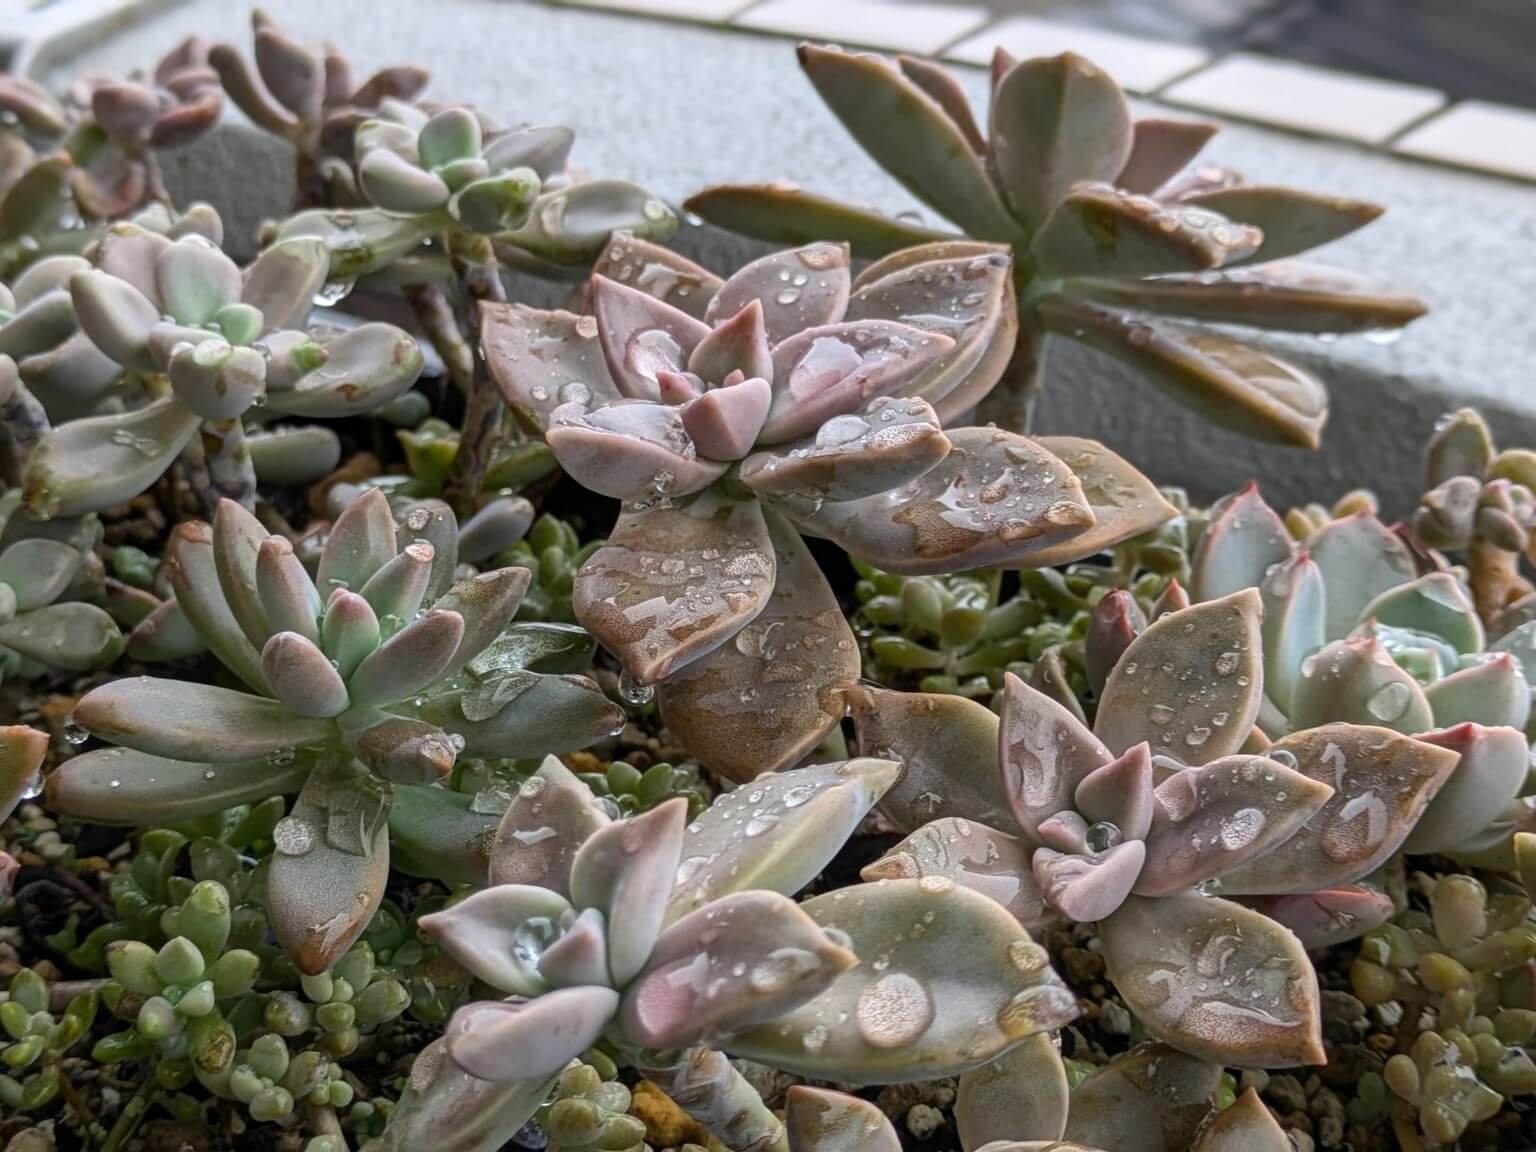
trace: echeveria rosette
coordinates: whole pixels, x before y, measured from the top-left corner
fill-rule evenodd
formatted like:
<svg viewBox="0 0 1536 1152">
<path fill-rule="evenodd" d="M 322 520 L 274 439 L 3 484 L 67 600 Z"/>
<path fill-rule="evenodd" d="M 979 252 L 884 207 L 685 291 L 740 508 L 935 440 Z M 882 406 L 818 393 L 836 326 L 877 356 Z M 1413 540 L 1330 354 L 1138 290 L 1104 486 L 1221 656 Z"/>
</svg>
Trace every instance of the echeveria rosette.
<svg viewBox="0 0 1536 1152">
<path fill-rule="evenodd" d="M 325 246 L 314 240 L 283 241 L 265 250 L 244 273 L 212 242 L 197 234 L 171 239 L 130 223 L 114 225 L 95 250 L 94 269 L 72 273 L 67 284 L 80 329 L 101 354 L 163 395 L 141 408 L 79 420 L 53 430 L 34 450 L 25 477 L 28 505 L 43 515 L 79 515 L 119 504 L 153 484 L 199 433 L 207 480 L 203 494 L 211 505 L 222 494 L 251 507 L 256 477 L 244 442 L 243 417 L 254 407 L 276 416 L 341 417 L 369 411 L 403 393 L 422 371 L 422 353 L 412 337 L 392 325 L 371 322 L 347 330 L 302 329 L 329 269 Z"/>
<path fill-rule="evenodd" d="M 929 62 L 903 56 L 894 63 L 877 56 L 806 44 L 800 47 L 801 65 L 825 102 L 872 157 L 909 190 L 970 237 L 1011 246 L 1021 309 L 1020 338 L 1006 387 L 995 396 L 1004 427 L 1025 431 L 1047 335 L 1084 343 L 1128 364 L 1175 399 L 1224 426 L 1256 438 L 1316 447 L 1327 412 L 1327 391 L 1315 376 L 1259 349 L 1184 320 L 1294 331 L 1345 332 L 1400 326 L 1423 314 L 1424 304 L 1357 275 L 1289 259 L 1355 230 L 1380 214 L 1375 205 L 1268 185 L 1250 185 L 1230 170 L 1202 168 L 1180 175 L 1216 130 L 1212 125 L 1149 118 L 1133 121 L 1122 91 L 1106 73 L 1074 54 L 1017 61 L 1000 50 L 993 64 L 990 118 L 983 133 L 957 80 Z M 724 227 L 778 242 L 806 235 L 849 240 L 860 255 L 881 256 L 893 249 L 943 238 L 948 234 L 776 184 L 711 188 L 688 200 L 689 209 Z"/>
<path fill-rule="evenodd" d="M 181 820 L 283 792 L 300 795 L 276 837 L 268 912 L 276 933 L 302 971 L 318 973 L 345 950 L 378 906 L 388 872 L 390 831 L 408 839 L 431 835 L 415 817 L 440 813 L 410 787 L 434 784 L 451 771 L 458 756 L 511 757 L 574 750 L 614 730 L 619 717 L 594 684 L 582 677 L 528 672 L 517 661 L 520 636 L 508 628 L 529 578 L 526 570 L 506 567 L 454 581 L 456 531 L 451 513 L 442 504 L 421 504 L 397 527 L 384 494 L 375 489 L 354 502 L 330 529 L 315 577 L 309 575 L 286 538 L 270 534 L 236 502 L 222 501 L 212 525 L 193 521 L 176 527 L 166 553 L 175 600 L 140 627 L 151 636 L 179 618 L 247 689 L 145 676 L 119 680 L 90 692 L 76 706 L 74 722 L 114 746 L 74 757 L 49 779 L 49 802 L 56 809 L 110 824 Z M 393 785 L 407 810 L 394 819 L 390 809 Z"/>
</svg>

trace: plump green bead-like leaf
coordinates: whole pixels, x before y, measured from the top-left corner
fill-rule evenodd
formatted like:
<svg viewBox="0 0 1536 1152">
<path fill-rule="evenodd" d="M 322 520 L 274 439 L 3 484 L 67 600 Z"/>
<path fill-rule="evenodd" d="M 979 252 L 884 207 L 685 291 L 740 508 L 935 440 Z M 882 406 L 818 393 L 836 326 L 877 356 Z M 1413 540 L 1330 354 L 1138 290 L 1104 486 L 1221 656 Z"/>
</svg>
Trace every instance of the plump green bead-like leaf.
<svg viewBox="0 0 1536 1152">
<path fill-rule="evenodd" d="M 1050 215 L 1033 240 L 1030 250 L 1043 275 L 1054 277 L 1098 276 L 1139 277 L 1214 269 L 1249 255 L 1259 247 L 1263 236 L 1258 229 L 1231 222 L 1214 212 L 1129 194 L 1105 183 L 1076 184 Z"/>
<path fill-rule="evenodd" d="M 1303 661 L 1290 706 L 1290 720 L 1296 728 L 1311 728 L 1332 722 L 1378 725 L 1406 734 L 1421 732 L 1434 724 L 1431 709 L 1418 682 L 1395 662 L 1376 636 L 1367 634 L 1327 645 Z"/>
<path fill-rule="evenodd" d="M 1234 220 L 1257 226 L 1262 231 L 1263 244 L 1247 257 L 1256 263 L 1294 256 L 1349 234 L 1376 219 L 1384 211 L 1380 206 L 1362 201 L 1314 193 L 1286 187 L 1266 185 L 1240 185 L 1201 192 L 1182 198 L 1182 202 L 1198 205 Z"/>
<path fill-rule="evenodd" d="M 389 1117 L 389 1124 L 376 1142 L 380 1152 L 411 1152 L 427 1145 L 442 1152 L 494 1152 L 506 1141 L 506 1133 L 518 1131 L 546 1100 L 553 1082 L 552 1076 L 532 1081 L 491 1082 L 468 1074 L 449 1056 L 446 1038 L 435 1041 L 417 1055 L 403 1093 Z"/>
<path fill-rule="evenodd" d="M 1048 956 L 1000 905 L 937 876 L 921 880 L 884 880 L 812 898 L 800 907 L 825 929 L 845 933 L 860 963 L 842 974 L 822 995 L 773 1022 L 739 1034 L 730 1044 L 733 1053 L 803 1075 L 861 1083 L 877 1083 L 953 1074 L 981 1065 L 1029 1036 L 1064 1025 L 1078 1014 L 1076 1001 L 1050 968 Z M 965 939 L 968 947 L 957 951 L 950 942 Z M 925 930 L 913 935 L 914 922 Z"/>
<path fill-rule="evenodd" d="M 1048 332 L 1091 346 L 1132 367 L 1179 402 L 1221 426 L 1258 440 L 1317 448 L 1329 401 L 1323 384 L 1306 371 L 1258 349 L 1219 334 L 1178 325 L 1063 296 L 1050 296 L 1037 303 L 1037 311 Z"/>
<path fill-rule="evenodd" d="M 528 1081 L 551 1076 L 591 1046 L 618 1011 L 619 994 L 610 988 L 585 986 L 551 991 L 533 999 L 513 1003 L 480 1001 L 458 1009 L 447 1030 L 449 1053 L 464 1072 L 498 1081 Z"/>
<path fill-rule="evenodd" d="M 996 1141 L 1059 1140 L 1065 1131 L 1071 1101 L 1065 1068 L 1054 1037 L 1044 1033 L 1028 1038 L 987 1065 L 966 1072 L 960 1077 L 954 1109 L 962 1149 L 973 1150 Z"/>
<path fill-rule="evenodd" d="M 768 891 L 738 891 L 678 919 L 660 935 L 644 967 L 624 992 L 619 1018 L 627 1040 L 651 1048 L 674 1049 L 771 1021 L 823 993 L 841 973 L 857 965 L 857 958 L 786 897 Z"/>
<path fill-rule="evenodd" d="M 37 778 L 48 748 L 48 736 L 37 729 L 23 725 L 0 727 L 0 819 L 7 819 Z"/>
<path fill-rule="evenodd" d="M 500 822 L 490 849 L 488 882 L 493 885 L 512 884 L 537 885 L 565 896 L 570 894 L 570 870 L 576 854 L 582 844 L 610 821 L 597 806 L 589 788 L 557 759 L 550 755 L 513 798 Z"/>
<path fill-rule="evenodd" d="M 1525 731 L 1532 709 L 1531 691 L 1519 664 L 1508 652 L 1494 654 L 1438 680 L 1425 688 L 1425 696 L 1433 712 L 1436 725 L 1446 728 L 1466 721 L 1491 727 L 1508 726 Z"/>
<path fill-rule="evenodd" d="M 573 607 L 579 621 L 619 658 L 631 675 L 641 683 L 655 683 L 729 640 L 765 608 L 773 583 L 774 555 L 767 527 L 757 502 L 737 502 L 708 491 L 685 505 L 622 513 L 606 545 L 595 552 L 578 573 L 573 590 Z"/>
<path fill-rule="evenodd" d="M 152 755 L 225 764 L 255 759 L 308 744 L 323 743 L 333 732 L 329 720 L 298 716 L 276 701 L 210 685 L 143 676 L 117 680 L 87 693 L 76 706 L 75 721 L 98 737 Z"/>
<path fill-rule="evenodd" d="M 1251 588 L 1159 618 L 1131 644 L 1109 677 L 1101 698 L 1094 731 L 1113 752 L 1120 752 L 1145 739 L 1155 752 L 1171 753 L 1187 763 L 1202 764 L 1237 751 L 1248 737 L 1262 700 L 1261 600 L 1257 591 Z"/>
<path fill-rule="evenodd" d="M 876 1105 L 846 1094 L 796 1084 L 790 1088 L 786 1097 L 785 1132 L 790 1152 L 900 1152 L 900 1140 L 890 1122 Z"/>
<path fill-rule="evenodd" d="M 1460 758 L 1453 772 L 1432 799 L 1402 845 L 1405 853 L 1420 854 L 1454 851 L 1490 826 L 1524 787 L 1529 769 L 1529 749 L 1522 729 L 1463 723 L 1452 728 L 1420 733 L 1417 739 L 1459 753 Z"/>
<path fill-rule="evenodd" d="M 884 168 L 914 194 L 972 234 L 991 239 L 1011 239 L 1019 231 L 1001 201 L 980 156 L 971 147 L 961 129 L 928 94 L 904 77 L 896 67 L 880 57 L 803 44 L 799 51 L 801 66 L 823 99 L 857 141 Z"/>
<path fill-rule="evenodd" d="M 877 860 L 862 869 L 860 875 L 866 882 L 884 879 L 919 879 L 936 875 L 991 898 L 1009 910 L 1031 932 L 1057 917 L 1046 905 L 1034 877 L 1031 861 L 1035 846 L 1022 838 L 965 818 L 947 816 L 921 826 Z"/>
<path fill-rule="evenodd" d="M 858 679 L 859 659 L 856 641 L 832 590 L 800 536 L 772 511 L 764 513 L 775 555 L 775 590 L 760 614 L 715 651 L 683 667 L 658 687 L 658 702 L 664 721 L 686 748 L 714 770 L 740 783 L 794 765 L 841 721 L 845 708 L 843 692 Z"/>
<path fill-rule="evenodd" d="M 1301 945 L 1291 933 L 1260 914 L 1226 900 L 1187 892 L 1154 900 L 1132 897 L 1112 916 L 1099 924 L 1108 972 L 1130 1008 L 1153 1036 L 1190 1054 L 1213 1062 L 1248 1067 L 1285 1067 L 1324 1061 L 1317 977 Z"/>
<path fill-rule="evenodd" d="M 28 506 L 36 513 L 53 516 L 78 516 L 121 504 L 150 487 L 165 471 L 198 430 L 200 418 L 173 398 L 164 398 L 135 411 L 76 420 L 50 431 L 37 445 L 22 477 Z"/>
<path fill-rule="evenodd" d="M 930 821 L 951 816 L 977 820 L 994 827 L 1011 828 L 1014 822 L 997 768 L 998 718 L 985 706 L 957 695 L 895 692 L 860 684 L 847 693 L 860 754 L 892 760 L 902 765 L 900 774 L 878 803 L 881 812 L 900 830 L 911 833 Z"/>
<path fill-rule="evenodd" d="M 1213 1105 L 1221 1082 L 1222 1068 L 1157 1043 L 1146 1043 L 1118 1056 L 1079 1086 L 1073 1097 L 1073 1105 L 1066 1129 L 1067 1140 L 1095 1148 L 1135 1150 L 1139 1152 L 1177 1152 L 1186 1149 Z"/>
<path fill-rule="evenodd" d="M 1332 724 L 1289 735 L 1276 742 L 1270 751 L 1294 755 L 1298 771 L 1336 790 L 1322 810 L 1285 843 L 1223 878 L 1223 891 L 1240 895 L 1303 892 L 1350 883 L 1370 873 L 1398 849 L 1431 800 L 1457 766 L 1457 753 L 1375 726 Z"/>
<path fill-rule="evenodd" d="M 772 773 L 724 794 L 687 826 L 666 919 L 673 921 L 727 895 L 751 889 L 763 889 L 791 896 L 821 873 L 896 776 L 898 766 L 885 760 L 859 759 Z"/>
<path fill-rule="evenodd" d="M 1349 634 L 1363 619 L 1366 606 L 1382 593 L 1412 580 L 1416 574 L 1413 560 L 1403 542 L 1372 513 L 1363 512 L 1330 521 L 1305 541 L 1305 547 L 1320 570 L 1327 590 L 1325 631 L 1329 640 L 1339 639 Z"/>
<path fill-rule="evenodd" d="M 857 257 L 878 258 L 919 244 L 946 239 L 948 234 L 814 194 L 786 184 L 713 186 L 693 195 L 684 204 L 685 209 L 722 228 L 762 240 L 784 244 L 802 244 L 830 238 L 847 242 Z"/>
<path fill-rule="evenodd" d="M 421 928 L 473 976 L 507 995 L 538 996 L 548 988 L 538 971 L 537 957 L 519 944 L 519 935 L 528 920 L 549 921 L 551 934 L 571 905 L 559 894 L 540 887 L 506 884 L 482 890 L 420 919 Z"/>
<path fill-rule="evenodd" d="M 313 758 L 303 753 L 279 763 L 263 758 L 233 763 L 188 762 L 163 758 L 119 747 L 94 750 L 64 761 L 46 780 L 46 800 L 51 808 L 94 822 L 108 824 L 170 822 L 223 811 L 238 804 L 257 802 L 270 796 L 297 792 L 313 767 Z"/>
<path fill-rule="evenodd" d="M 1131 154 L 1132 126 L 1124 95 L 1109 75 L 1081 57 L 1066 52 L 1056 57 L 1025 60 L 1013 65 L 995 81 L 990 112 L 990 164 L 1007 202 L 1033 232 L 1080 181 L 1113 181 Z"/>
<path fill-rule="evenodd" d="M 1256 484 L 1250 484 L 1242 490 L 1218 502 L 1211 510 L 1192 562 L 1191 593 L 1196 601 L 1219 599 L 1246 588 L 1259 588 L 1272 567 L 1289 559 L 1294 549 L 1283 521 L 1263 499 Z"/>
</svg>

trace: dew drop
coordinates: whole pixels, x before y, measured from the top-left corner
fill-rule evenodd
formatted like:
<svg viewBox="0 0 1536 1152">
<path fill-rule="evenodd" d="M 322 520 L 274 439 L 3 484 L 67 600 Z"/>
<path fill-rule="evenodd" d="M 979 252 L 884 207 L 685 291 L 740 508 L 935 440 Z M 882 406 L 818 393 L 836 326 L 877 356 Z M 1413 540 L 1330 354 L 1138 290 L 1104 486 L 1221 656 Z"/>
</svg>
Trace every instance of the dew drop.
<svg viewBox="0 0 1536 1152">
<path fill-rule="evenodd" d="M 306 819 L 290 816 L 278 822 L 273 831 L 273 844 L 277 851 L 284 855 L 293 856 L 303 856 L 313 849 L 315 842 L 315 829 Z"/>
<path fill-rule="evenodd" d="M 878 1048 L 895 1048 L 914 1041 L 926 1031 L 934 1016 L 932 1000 L 920 982 L 907 973 L 889 972 L 863 990 L 856 1011 L 857 1028 L 867 1043 Z"/>
</svg>

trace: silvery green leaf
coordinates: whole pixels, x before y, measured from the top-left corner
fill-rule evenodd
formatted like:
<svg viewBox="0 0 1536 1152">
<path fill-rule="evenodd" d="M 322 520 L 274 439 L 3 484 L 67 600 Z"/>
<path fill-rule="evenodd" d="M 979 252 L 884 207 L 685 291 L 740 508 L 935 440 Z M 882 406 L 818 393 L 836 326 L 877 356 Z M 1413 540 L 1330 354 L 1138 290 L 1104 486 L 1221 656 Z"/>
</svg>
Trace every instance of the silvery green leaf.
<svg viewBox="0 0 1536 1152">
<path fill-rule="evenodd" d="M 1490 826 L 1523 789 L 1529 772 L 1530 752 L 1522 729 L 1510 727 L 1487 727 L 1473 723 L 1461 723 L 1455 727 L 1417 734 L 1418 740 L 1459 753 L 1460 757 L 1453 772 L 1429 803 L 1403 843 L 1403 851 L 1415 855 L 1454 851 Z"/>
<path fill-rule="evenodd" d="M 176 241 L 161 252 L 155 263 L 157 296 L 165 311 L 180 324 L 199 326 L 208 324 L 223 307 L 240 300 L 242 283 L 239 268 L 213 244 L 199 236 L 189 236 Z"/>
<path fill-rule="evenodd" d="M 409 875 L 436 879 L 451 885 L 483 885 L 486 879 L 490 845 L 500 816 L 477 810 L 473 796 L 441 787 L 395 783 L 395 801 L 389 812 L 392 867 Z"/>
<path fill-rule="evenodd" d="M 0 625 L 0 644 L 47 667 L 74 672 L 84 672 L 106 667 L 122 654 L 125 643 L 117 624 L 104 610 L 92 604 L 66 602 L 46 606 L 19 616 Z"/>
<path fill-rule="evenodd" d="M 314 297 L 323 287 L 329 272 L 330 260 L 326 244 L 319 237 L 294 237 L 276 241 L 261 252 L 246 271 L 241 300 L 261 312 L 264 331 L 289 329 L 302 325 L 314 306 Z"/>
<path fill-rule="evenodd" d="M 302 212 L 288 218 L 279 226 L 274 242 L 303 237 L 319 239 L 325 243 L 329 256 L 329 275 L 334 281 L 347 282 L 383 270 L 400 257 L 414 250 L 431 232 L 434 225 L 430 218 L 414 215 L 395 215 L 376 208 L 335 210 L 315 209 Z"/>
<path fill-rule="evenodd" d="M 1375 620 L 1379 625 L 1428 633 L 1444 640 L 1459 652 L 1476 653 L 1483 649 L 1485 638 L 1484 628 L 1469 594 L 1463 585 L 1449 572 L 1433 572 L 1381 592 L 1362 609 L 1361 619 Z"/>
<path fill-rule="evenodd" d="M 517 622 L 504 629 L 494 641 L 466 665 L 467 672 L 473 677 L 487 677 L 499 672 L 528 670 L 544 673 L 568 674 L 581 672 L 589 668 L 597 645 L 590 634 L 578 626 L 543 622 Z"/>
<path fill-rule="evenodd" d="M 502 132 L 486 145 L 481 153 L 493 172 L 522 167 L 532 169 L 545 181 L 563 172 L 574 141 L 574 131 L 564 126 L 527 126 Z"/>
<path fill-rule="evenodd" d="M 439 690 L 408 706 L 412 714 L 466 740 L 462 753 L 474 757 L 528 757 L 579 750 L 617 731 L 622 725 L 622 712 L 586 677 L 505 672 L 508 684 L 505 690 L 492 688 L 475 699 L 499 705 L 494 713 L 479 721 L 468 718 L 463 707 L 469 689 Z"/>
<path fill-rule="evenodd" d="M 1263 609 L 1262 633 L 1265 664 L 1265 693 L 1284 714 L 1291 710 L 1297 683 L 1306 659 L 1321 648 L 1326 640 L 1326 591 L 1321 570 L 1306 551 L 1300 551 L 1293 558 L 1278 563 L 1269 571 L 1260 587 Z"/>
<path fill-rule="evenodd" d="M 465 1073 L 450 1057 L 447 1039 L 437 1039 L 418 1054 L 400 1098 L 390 1115 L 385 1131 L 376 1141 L 378 1152 L 412 1152 L 427 1145 L 441 1152 L 495 1152 L 506 1142 L 507 1133 L 519 1131 L 546 1100 L 553 1085 L 552 1075 L 533 1081 L 490 1082 Z"/>
<path fill-rule="evenodd" d="M 919 244 L 950 239 L 946 232 L 910 223 L 780 183 L 753 185 L 725 185 L 709 187 L 685 201 L 685 209 L 726 230 L 779 244 L 802 244 L 829 237 L 849 243 L 856 257 L 879 258 Z"/>
<path fill-rule="evenodd" d="M 268 410 L 289 415 L 330 418 L 365 414 L 405 392 L 419 377 L 425 360 L 417 342 L 402 330 L 390 324 L 366 323 L 321 342 L 325 355 L 325 363 L 295 380 L 293 387 L 269 393 Z"/>
<path fill-rule="evenodd" d="M 1367 634 L 1329 644 L 1303 661 L 1290 706 L 1289 720 L 1296 728 L 1310 728 L 1334 721 L 1383 726 L 1408 735 L 1424 731 L 1434 723 L 1432 713 L 1419 682 L 1393 660 L 1389 652 L 1374 635 Z"/>
<path fill-rule="evenodd" d="M 376 148 L 363 154 L 358 163 L 359 186 L 369 201 L 380 209 L 403 215 L 427 214 L 447 205 L 451 190 L 440 176 L 424 169 L 388 149 Z"/>
<path fill-rule="evenodd" d="M 223 501 L 216 515 L 214 529 L 199 521 L 185 522 L 174 527 L 167 547 L 168 577 L 181 610 L 216 657 L 258 693 L 267 690 L 256 643 L 264 643 L 268 632 L 255 590 L 255 561 L 257 548 L 266 535 L 252 515 L 232 501 Z"/>
<path fill-rule="evenodd" d="M 369 489 L 353 501 L 336 519 L 329 532 L 319 566 L 316 584 L 326 599 L 337 586 L 357 592 L 376 571 L 397 554 L 396 527 L 386 494 L 381 489 Z"/>
<path fill-rule="evenodd" d="M 158 480 L 198 430 L 200 419 L 173 398 L 164 398 L 132 412 L 76 420 L 50 431 L 37 445 L 23 473 L 27 504 L 36 512 L 53 516 L 78 516 L 126 502 Z"/>
<path fill-rule="evenodd" d="M 77 333 L 55 348 L 28 356 L 19 367 L 24 384 L 39 399 L 55 424 L 85 417 L 93 414 L 122 371 L 121 367 L 97 348 L 84 333 Z"/>
<path fill-rule="evenodd" d="M 268 536 L 258 545 L 255 570 L 257 596 L 269 631 L 293 631 L 314 643 L 319 644 L 319 620 L 322 610 L 322 600 L 308 572 L 288 539 L 280 536 Z"/>
<path fill-rule="evenodd" d="M 597 255 L 615 232 L 624 231 L 645 239 L 666 240 L 676 231 L 677 217 L 673 211 L 644 188 L 626 181 L 599 179 L 578 182 L 553 191 L 545 191 L 534 200 L 525 223 L 497 238 L 517 249 L 558 265 L 587 264 Z"/>
<path fill-rule="evenodd" d="M 58 541 L 41 538 L 19 540 L 0 551 L 0 582 L 11 586 L 15 593 L 17 612 L 27 612 L 51 603 L 63 593 L 81 567 L 82 557 L 78 550 Z"/>
<path fill-rule="evenodd" d="M 1196 601 L 1219 599 L 1246 588 L 1260 587 L 1271 568 L 1292 558 L 1293 544 L 1283 521 L 1264 500 L 1255 482 L 1212 506 L 1192 560 L 1191 593 Z"/>
<path fill-rule="evenodd" d="M 1106 183 L 1076 184 L 1050 214 L 1031 243 L 1030 252 L 1043 275 L 1055 278 L 1092 276 L 1136 278 L 1214 269 L 1252 254 L 1262 243 L 1261 230 L 1232 222 L 1212 211 L 1127 193 Z"/>
<path fill-rule="evenodd" d="M 78 331 L 73 302 L 67 290 L 60 288 L 44 294 L 28 304 L 20 306 L 14 314 L 0 322 L 0 354 L 21 358 L 56 347 Z"/>
<path fill-rule="evenodd" d="M 435 549 L 427 541 L 415 541 L 406 545 L 367 580 L 359 592 L 380 617 L 394 616 L 402 620 L 413 619 L 421 607 L 433 567 Z"/>
<path fill-rule="evenodd" d="M 1263 232 L 1263 244 L 1246 258 L 1256 263 L 1294 256 L 1349 234 L 1380 216 L 1383 210 L 1380 206 L 1362 201 L 1320 194 L 1280 186 L 1247 184 L 1201 192 L 1182 198 L 1182 202 L 1198 205 L 1234 220 L 1257 226 Z"/>
<path fill-rule="evenodd" d="M 885 760 L 859 759 L 776 772 L 721 795 L 687 827 L 666 915 L 669 923 L 726 895 L 757 888 L 792 896 L 817 876 L 836 855 L 897 774 L 897 765 Z"/>
<path fill-rule="evenodd" d="M 161 320 L 161 313 L 155 302 L 127 281 L 118 279 L 104 271 L 94 270 L 75 274 L 70 281 L 71 296 L 81 329 L 99 349 L 123 366 L 146 371 L 154 370 L 155 365 L 149 354 L 149 331 Z"/>
<path fill-rule="evenodd" d="M 1372 513 L 1363 512 L 1333 520 L 1305 540 L 1304 545 L 1321 572 L 1327 591 L 1325 631 L 1329 640 L 1339 639 L 1349 634 L 1362 620 L 1365 607 L 1380 594 L 1412 580 L 1416 574 L 1414 562 L 1403 542 Z"/>
<path fill-rule="evenodd" d="M 420 919 L 421 930 L 478 979 L 505 994 L 534 997 L 549 989 L 538 971 L 537 954 L 527 942 L 542 938 L 552 940 L 558 933 L 561 916 L 572 909 L 570 903 L 557 893 L 540 887 L 502 884 L 476 892 Z"/>
<path fill-rule="evenodd" d="M 535 509 L 529 501 L 519 496 L 502 496 L 491 499 L 466 520 L 460 529 L 459 538 L 460 553 L 466 562 L 483 565 L 524 538 L 535 517 Z"/>
<path fill-rule="evenodd" d="M 1437 726 L 1446 727 L 1465 722 L 1472 722 L 1492 727 L 1509 726 L 1524 731 L 1532 712 L 1532 693 L 1520 665 L 1509 652 L 1497 652 L 1426 686 L 1425 693 Z"/>
<path fill-rule="evenodd" d="M 1221 1084 L 1222 1066 L 1194 1058 L 1160 1043 L 1144 1043 L 1116 1057 L 1078 1087 L 1065 1131 L 1067 1139 L 1087 1148 L 1186 1149 L 1213 1106 Z"/>
<path fill-rule="evenodd" d="M 1007 908 L 1025 928 L 1035 931 L 1057 917 L 1046 905 L 1034 877 L 1031 860 L 1035 846 L 1027 840 L 962 817 L 944 817 L 919 827 L 879 859 L 860 870 L 865 881 L 939 876 L 990 898 Z"/>
<path fill-rule="evenodd" d="M 361 661 L 348 679 L 348 690 L 354 705 L 375 706 L 405 699 L 432 686 L 449 667 L 464 635 L 464 619 L 456 612 L 433 608 L 402 628 Z"/>
<path fill-rule="evenodd" d="M 1065 1131 L 1071 1102 L 1065 1068 L 1055 1038 L 1043 1033 L 1028 1038 L 987 1065 L 966 1072 L 960 1077 L 953 1111 L 962 1148 L 972 1151 L 994 1141 L 1059 1140 Z"/>
<path fill-rule="evenodd" d="M 860 963 L 842 974 L 821 996 L 768 1024 L 740 1033 L 731 1042 L 731 1052 L 801 1075 L 868 1084 L 952 1075 L 986 1063 L 1026 1037 L 1062 1026 L 1079 1014 L 1075 998 L 1051 970 L 1048 957 L 1000 904 L 935 876 L 920 880 L 883 880 L 812 898 L 800 907 L 827 931 L 844 933 Z M 924 925 L 923 933 L 911 933 L 914 922 Z M 957 938 L 967 942 L 962 950 L 951 946 Z"/>
<path fill-rule="evenodd" d="M 341 443 L 335 432 L 320 425 L 285 425 L 259 432 L 246 430 L 245 445 L 258 481 L 263 484 L 282 486 L 305 486 L 320 480 L 336 469 L 341 459 Z"/>
<path fill-rule="evenodd" d="M 150 755 L 121 746 L 94 750 L 65 760 L 47 779 L 45 799 L 50 808 L 91 822 L 107 824 L 143 824 L 156 821 L 177 821 L 218 813 L 237 805 L 257 803 L 269 797 L 298 792 L 314 768 L 314 757 L 307 752 L 228 763 L 191 762 Z"/>
<path fill-rule="evenodd" d="M 464 621 L 464 635 L 449 666 L 449 671 L 477 657 L 496 641 L 511 622 L 531 580 L 531 572 L 525 568 L 504 567 L 481 573 L 454 584 L 445 595 L 432 603 L 433 610 L 447 610 L 457 613 Z"/>
<path fill-rule="evenodd" d="M 401 548 L 414 540 L 422 540 L 431 544 L 434 550 L 432 575 L 428 585 L 427 598 L 430 603 L 445 594 L 452 583 L 461 557 L 462 542 L 457 518 L 451 508 L 442 500 L 430 498 L 410 503 L 399 510 L 396 544 Z"/>
</svg>

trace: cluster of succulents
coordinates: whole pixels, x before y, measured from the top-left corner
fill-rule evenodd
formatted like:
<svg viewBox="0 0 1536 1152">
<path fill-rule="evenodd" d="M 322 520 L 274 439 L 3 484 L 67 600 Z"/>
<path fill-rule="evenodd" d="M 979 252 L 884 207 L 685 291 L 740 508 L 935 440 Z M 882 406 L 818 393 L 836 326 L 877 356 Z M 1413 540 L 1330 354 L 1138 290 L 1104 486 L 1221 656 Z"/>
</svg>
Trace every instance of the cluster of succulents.
<svg viewBox="0 0 1536 1152">
<path fill-rule="evenodd" d="M 28 1110 L 45 1108 L 60 1094 L 64 1074 L 59 1067 L 60 1058 L 87 1037 L 99 1009 L 96 992 L 83 992 L 71 998 L 61 1011 L 54 1011 L 46 981 L 32 969 L 22 969 L 12 978 L 6 1000 L 0 1004 L 0 1068 L 0 1104 L 9 1109 Z"/>
</svg>

